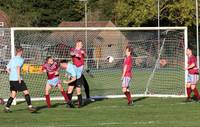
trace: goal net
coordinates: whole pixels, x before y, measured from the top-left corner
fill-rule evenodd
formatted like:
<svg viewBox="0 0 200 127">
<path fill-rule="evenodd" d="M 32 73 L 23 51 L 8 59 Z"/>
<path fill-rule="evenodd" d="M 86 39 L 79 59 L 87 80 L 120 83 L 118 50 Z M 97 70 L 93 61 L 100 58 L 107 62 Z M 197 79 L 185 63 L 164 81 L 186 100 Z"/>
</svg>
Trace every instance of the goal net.
<svg viewBox="0 0 200 127">
<path fill-rule="evenodd" d="M 128 27 L 94 27 L 82 28 L 78 27 L 36 28 L 26 28 L 13 28 L 4 30 L 4 35 L 0 37 L 0 44 L 1 48 L 0 53 L 1 67 L 3 67 L 14 54 L 14 47 L 19 45 L 24 48 L 24 55 L 25 63 L 22 69 L 24 79 L 30 91 L 33 100 L 44 99 L 44 89 L 46 84 L 47 78 L 45 73 L 40 73 L 41 66 L 44 62 L 47 56 L 51 56 L 58 62 L 63 59 L 71 60 L 69 49 L 75 46 L 76 40 L 82 40 L 87 53 L 87 58 L 85 58 L 85 70 L 89 69 L 89 74 L 85 71 L 84 73 L 90 87 L 90 94 L 94 97 L 106 97 L 110 98 L 119 97 L 123 97 L 121 90 L 121 77 L 123 61 L 125 53 L 124 52 L 127 45 L 133 47 L 133 76 L 130 88 L 135 97 L 138 96 L 182 97 L 186 96 L 185 89 L 185 78 L 186 72 L 183 70 L 186 63 L 185 50 L 187 46 L 187 27 Z M 0 79 L 1 83 L 0 96 L 6 98 L 8 97 L 9 91 L 8 74 L 1 71 Z M 51 97 L 57 99 L 63 99 L 58 89 L 51 89 Z M 105 60 L 107 56 L 112 56 L 116 59 L 111 63 L 107 63 Z M 64 71 L 60 70 L 60 77 L 62 81 L 64 78 Z M 22 97 L 21 93 L 17 98 L 19 101 Z M 62 84 L 66 91 L 67 86 L 66 84 Z M 95 77 L 89 77 L 91 73 Z M 84 93 L 84 87 L 83 89 L 83 95 Z M 160 34 L 158 35 L 158 30 Z"/>
</svg>

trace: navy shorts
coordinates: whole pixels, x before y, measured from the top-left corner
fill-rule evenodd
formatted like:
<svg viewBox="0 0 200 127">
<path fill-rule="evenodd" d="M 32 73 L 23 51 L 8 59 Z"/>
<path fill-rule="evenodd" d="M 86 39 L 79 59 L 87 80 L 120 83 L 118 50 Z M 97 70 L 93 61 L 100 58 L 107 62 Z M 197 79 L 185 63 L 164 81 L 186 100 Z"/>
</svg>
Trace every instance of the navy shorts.
<svg viewBox="0 0 200 127">
<path fill-rule="evenodd" d="M 84 83 L 83 76 L 83 74 L 80 78 L 73 82 L 68 84 L 70 86 L 78 87 L 82 87 L 83 83 Z"/>
<path fill-rule="evenodd" d="M 26 84 L 22 79 L 20 84 L 19 81 L 10 81 L 10 91 L 22 92 L 23 91 L 28 90 Z"/>
</svg>

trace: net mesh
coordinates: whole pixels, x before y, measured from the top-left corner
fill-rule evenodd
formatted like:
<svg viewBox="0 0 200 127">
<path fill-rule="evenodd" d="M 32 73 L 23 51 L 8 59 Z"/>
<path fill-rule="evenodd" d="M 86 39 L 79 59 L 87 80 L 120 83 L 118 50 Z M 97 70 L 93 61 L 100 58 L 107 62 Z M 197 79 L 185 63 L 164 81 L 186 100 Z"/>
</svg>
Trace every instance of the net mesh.
<svg viewBox="0 0 200 127">
<path fill-rule="evenodd" d="M 14 33 L 15 46 L 19 45 L 24 48 L 24 53 L 25 63 L 22 69 L 24 79 L 30 91 L 31 96 L 36 98 L 39 97 L 44 97 L 44 89 L 46 84 L 47 78 L 45 73 L 40 73 L 39 71 L 47 56 L 52 56 L 58 62 L 62 59 L 71 59 L 69 52 L 70 48 L 75 46 L 76 40 L 82 40 L 87 52 L 87 57 L 85 60 L 85 68 L 95 77 L 90 77 L 86 70 L 84 73 L 89 84 L 91 96 L 121 95 L 121 77 L 124 55 L 124 48 L 128 45 L 133 47 L 133 77 L 130 88 L 133 94 L 144 94 L 147 89 L 148 94 L 154 94 L 185 95 L 184 70 L 184 30 L 169 30 L 167 31 L 160 29 L 160 40 L 158 40 L 157 30 L 87 30 L 87 40 L 85 40 L 86 32 L 83 30 L 61 30 L 57 31 L 53 30 L 36 31 L 32 30 L 15 30 Z M 1 48 L 1 58 L 4 63 L 1 65 L 4 66 L 11 57 L 10 54 L 10 29 L 4 36 L 0 44 L 5 48 Z M 8 73 L 1 73 L 1 86 L 0 95 L 3 97 L 7 97 L 9 93 Z M 51 90 L 51 96 L 61 96 L 59 90 L 55 88 Z M 109 63 L 105 61 L 107 56 L 113 56 L 115 59 L 113 63 Z M 64 71 L 60 69 L 61 79 L 62 81 L 64 78 Z M 66 91 L 67 85 L 63 83 L 63 86 Z"/>
<path fill-rule="evenodd" d="M 10 29 L 8 29 L 0 28 L 0 34 L 1 32 L 0 37 L 0 85 L 1 89 L 0 90 L 0 97 L 8 97 L 9 95 L 9 86 L 8 75 L 5 70 L 6 69 L 6 65 L 10 59 L 11 57 L 11 33 Z"/>
</svg>

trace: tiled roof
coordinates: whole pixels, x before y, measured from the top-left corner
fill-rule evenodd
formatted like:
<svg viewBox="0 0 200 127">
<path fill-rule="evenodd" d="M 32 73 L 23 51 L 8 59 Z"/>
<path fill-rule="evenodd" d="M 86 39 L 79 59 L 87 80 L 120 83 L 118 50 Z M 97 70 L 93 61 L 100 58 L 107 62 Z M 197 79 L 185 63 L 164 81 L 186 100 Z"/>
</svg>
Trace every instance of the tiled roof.
<svg viewBox="0 0 200 127">
<path fill-rule="evenodd" d="M 115 27 L 115 25 L 110 21 L 88 21 L 87 24 L 88 27 Z M 85 22 L 68 22 L 64 21 L 60 23 L 59 26 L 60 27 L 84 27 L 85 26 Z"/>
</svg>

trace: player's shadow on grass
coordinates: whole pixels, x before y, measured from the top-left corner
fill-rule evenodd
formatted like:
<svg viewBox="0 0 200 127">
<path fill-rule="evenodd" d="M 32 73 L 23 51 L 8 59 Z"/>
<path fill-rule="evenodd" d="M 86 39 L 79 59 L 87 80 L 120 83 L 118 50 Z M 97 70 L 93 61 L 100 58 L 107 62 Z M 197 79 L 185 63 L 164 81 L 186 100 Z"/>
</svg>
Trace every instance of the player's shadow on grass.
<svg viewBox="0 0 200 127">
<path fill-rule="evenodd" d="M 51 108 L 55 108 L 62 105 L 66 105 L 66 103 L 54 103 L 56 104 L 52 104 L 51 107 Z M 47 109 L 48 108 L 47 105 L 43 105 L 41 106 L 37 106 L 37 111 L 44 110 L 42 109 Z"/>
<path fill-rule="evenodd" d="M 82 107 L 84 107 L 90 104 L 98 102 L 98 101 L 102 101 L 108 99 L 106 98 L 95 98 L 95 101 L 92 101 L 85 99 Z"/>
<path fill-rule="evenodd" d="M 51 108 L 55 108 L 61 105 L 65 105 L 65 103 L 54 103 L 56 104 L 52 104 L 51 107 Z M 36 106 L 37 111 L 47 108 L 48 108 L 47 105 L 42 105 L 44 106 Z M 17 102 L 17 106 L 19 104 L 26 103 L 26 101 L 19 101 L 21 102 Z"/>
<path fill-rule="evenodd" d="M 17 106 L 19 104 L 26 103 L 26 101 L 21 101 L 17 102 Z"/>
<path fill-rule="evenodd" d="M 147 99 L 147 97 L 142 97 L 134 99 L 133 98 L 133 103 L 136 102 L 141 101 L 145 99 Z"/>
</svg>

